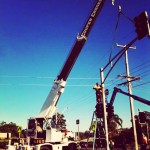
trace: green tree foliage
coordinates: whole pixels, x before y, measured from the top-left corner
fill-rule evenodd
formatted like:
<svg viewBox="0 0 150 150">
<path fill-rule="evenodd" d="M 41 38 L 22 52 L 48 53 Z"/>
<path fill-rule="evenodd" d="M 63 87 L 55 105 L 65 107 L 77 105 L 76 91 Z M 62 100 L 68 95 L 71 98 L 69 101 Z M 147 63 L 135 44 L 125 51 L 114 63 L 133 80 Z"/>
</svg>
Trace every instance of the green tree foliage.
<svg viewBox="0 0 150 150">
<path fill-rule="evenodd" d="M 79 132 L 80 140 L 87 139 L 91 137 L 93 137 L 93 133 L 89 132 L 91 131 L 86 131 L 84 132 Z"/>
<path fill-rule="evenodd" d="M 110 135 L 111 133 L 111 137 L 112 136 L 116 134 L 116 130 L 117 130 L 119 126 L 122 127 L 122 123 L 123 123 L 122 119 L 116 114 L 115 114 L 109 119 L 108 120 L 108 130 Z"/>
<path fill-rule="evenodd" d="M 128 148 L 132 149 L 131 148 L 130 146 L 132 145 L 130 144 L 134 142 L 133 131 L 133 129 L 131 128 L 125 128 L 123 129 L 122 129 L 118 132 L 120 133 L 114 136 L 113 135 L 113 139 L 115 143 L 115 147 L 118 147 L 118 149 L 121 145 L 121 148 L 125 147 L 125 145 L 128 145 Z"/>
<path fill-rule="evenodd" d="M 19 127 L 14 123 L 12 122 L 8 123 L 7 123 L 3 121 L 1 122 L 0 123 L 0 132 L 7 133 L 11 133 L 11 136 L 14 137 L 18 137 L 17 127 Z"/>
<path fill-rule="evenodd" d="M 93 135 L 93 133 L 88 132 L 90 131 L 85 131 L 84 135 L 85 135 L 86 138 L 92 137 Z"/>
<path fill-rule="evenodd" d="M 54 115 L 53 115 L 52 119 L 52 123 L 53 127 L 60 128 L 61 130 L 65 130 L 66 128 L 66 119 L 65 119 L 63 114 L 56 113 L 58 114 Z"/>
</svg>

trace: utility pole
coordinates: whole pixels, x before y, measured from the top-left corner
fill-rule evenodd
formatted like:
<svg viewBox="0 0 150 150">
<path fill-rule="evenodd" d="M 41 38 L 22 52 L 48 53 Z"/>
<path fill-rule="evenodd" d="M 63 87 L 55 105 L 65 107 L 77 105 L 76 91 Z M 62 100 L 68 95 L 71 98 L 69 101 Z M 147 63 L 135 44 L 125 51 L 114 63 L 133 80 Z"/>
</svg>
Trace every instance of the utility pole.
<svg viewBox="0 0 150 150">
<path fill-rule="evenodd" d="M 132 124 L 134 135 L 135 146 L 135 150 L 138 150 L 138 146 L 137 135 L 135 121 L 134 115 L 135 117 L 134 112 L 133 100 L 132 97 L 129 97 L 130 103 L 131 116 L 132 120 Z M 129 94 L 132 94 L 132 88 L 130 74 L 129 67 L 128 56 L 127 49 L 125 52 L 125 59 L 126 73 L 127 82 L 128 86 L 128 90 Z M 126 45 L 120 45 L 116 43 L 117 46 L 124 48 L 126 48 Z M 130 47 L 128 48 L 135 49 L 136 49 L 136 47 Z"/>
<path fill-rule="evenodd" d="M 102 97 L 104 112 L 104 124 L 105 130 L 106 144 L 106 150 L 109 150 L 109 146 L 108 131 L 107 117 L 106 108 L 106 100 L 105 95 L 104 80 L 104 75 L 103 68 L 101 68 L 100 71 L 101 79 L 102 93 Z"/>
</svg>

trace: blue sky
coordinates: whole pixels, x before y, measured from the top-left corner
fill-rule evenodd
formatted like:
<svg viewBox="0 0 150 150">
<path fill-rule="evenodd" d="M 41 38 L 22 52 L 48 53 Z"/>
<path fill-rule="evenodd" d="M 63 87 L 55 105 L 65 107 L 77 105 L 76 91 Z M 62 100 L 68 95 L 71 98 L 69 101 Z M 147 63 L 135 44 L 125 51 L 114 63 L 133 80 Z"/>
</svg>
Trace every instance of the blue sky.
<svg viewBox="0 0 150 150">
<path fill-rule="evenodd" d="M 73 45 L 77 35 L 81 31 L 94 3 L 94 0 L 63 0 L 59 1 L 53 0 L 0 0 L 0 73 L 0 121 L 13 122 L 26 128 L 27 119 L 38 114 L 53 84 L 54 79 L 57 77 Z M 112 56 L 122 49 L 112 45 L 114 38 L 114 42 L 125 45 L 136 37 L 135 29 L 134 25 L 127 17 L 132 19 L 143 11 L 147 11 L 150 17 L 150 4 L 149 0 L 129 0 L 125 1 L 121 0 L 117 0 L 114 7 L 111 5 L 111 1 L 107 0 L 99 16 L 77 61 L 71 72 L 67 81 L 67 85 L 64 93 L 62 94 L 58 104 L 58 112 L 63 113 L 67 120 L 68 130 L 77 131 L 76 119 L 80 119 L 80 130 L 85 131 L 89 128 L 96 102 L 95 97 L 95 91 L 92 89 L 96 82 L 100 82 L 100 78 L 99 69 L 104 67 L 107 63 L 112 49 Z M 133 94 L 141 97 L 150 100 L 150 40 L 146 37 L 139 41 L 136 41 L 134 45 L 137 49 L 128 51 L 130 72 L 131 76 L 140 76 L 141 80 L 132 83 L 133 89 Z M 115 113 L 119 115 L 123 120 L 123 127 L 131 127 L 129 98 L 120 94 L 118 94 L 115 100 L 114 105 Z M 125 73 L 124 57 L 122 57 L 106 80 L 105 87 L 109 89 L 108 101 L 109 101 L 114 87 L 120 83 L 125 82 L 125 80 L 118 78 L 117 75 Z M 150 111 L 149 106 L 136 101 L 134 101 L 134 111 L 136 115 L 139 109 L 146 111 Z M 118 5 L 121 5 L 122 11 L 126 16 L 120 15 L 118 27 L 115 33 L 114 29 L 117 21 L 118 11 Z M 122 90 L 127 91 L 127 86 L 120 86 Z M 104 74 L 106 75 L 108 70 Z"/>
</svg>

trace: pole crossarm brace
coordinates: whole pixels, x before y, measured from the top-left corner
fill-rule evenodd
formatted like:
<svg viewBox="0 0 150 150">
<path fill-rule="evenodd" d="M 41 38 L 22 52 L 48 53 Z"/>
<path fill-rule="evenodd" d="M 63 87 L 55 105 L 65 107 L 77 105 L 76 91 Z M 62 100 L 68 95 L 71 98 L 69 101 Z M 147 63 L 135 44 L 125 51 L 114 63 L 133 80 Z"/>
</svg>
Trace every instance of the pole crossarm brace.
<svg viewBox="0 0 150 150">
<path fill-rule="evenodd" d="M 140 80 L 140 77 L 131 77 L 132 78 L 134 78 L 132 80 L 118 84 L 116 85 L 119 86 L 126 85 L 127 84 L 137 80 Z M 131 78 L 130 77 L 126 77 L 129 78 Z"/>
<path fill-rule="evenodd" d="M 120 75 L 118 75 L 118 77 L 127 78 L 134 79 L 138 79 L 136 80 L 140 79 L 140 77 L 132 76 Z"/>
<path fill-rule="evenodd" d="M 104 80 L 103 80 L 103 84 L 114 67 L 119 60 L 120 60 L 121 57 L 124 55 L 124 54 L 130 47 L 138 39 L 137 37 L 132 40 L 130 43 L 126 45 L 126 47 L 125 47 L 120 51 L 109 61 L 103 69 L 102 71 L 104 71 L 110 64 L 115 59 L 117 58 L 117 60 L 114 62 L 113 66 L 110 69 L 106 75 Z M 118 57 L 118 58 L 117 57 Z"/>
<path fill-rule="evenodd" d="M 126 48 L 126 45 L 121 45 L 117 43 L 116 42 L 116 46 L 124 48 Z M 128 47 L 131 49 L 136 49 L 136 46 L 131 46 L 133 47 Z"/>
<path fill-rule="evenodd" d="M 121 90 L 121 89 L 115 87 L 114 90 L 114 91 L 111 98 L 110 103 L 112 105 L 113 105 L 117 92 L 118 92 L 125 95 L 133 98 L 133 99 L 145 104 L 150 106 L 150 101 L 143 98 L 139 97 L 135 95 L 130 94 Z"/>
</svg>

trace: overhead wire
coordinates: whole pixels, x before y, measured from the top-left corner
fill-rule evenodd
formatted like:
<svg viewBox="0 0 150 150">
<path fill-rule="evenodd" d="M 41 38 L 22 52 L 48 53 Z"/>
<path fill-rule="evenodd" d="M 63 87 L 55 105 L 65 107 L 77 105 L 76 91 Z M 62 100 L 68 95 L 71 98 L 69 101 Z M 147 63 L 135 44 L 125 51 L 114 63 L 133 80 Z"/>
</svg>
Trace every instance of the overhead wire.
<svg viewBox="0 0 150 150">
<path fill-rule="evenodd" d="M 114 80 L 107 82 L 105 83 L 109 84 L 107 83 L 111 84 L 107 86 L 107 88 L 112 87 L 115 85 L 116 85 L 123 80 L 123 78 L 119 78 L 118 77 L 114 78 Z M 138 69 L 136 68 L 140 69 L 137 71 L 140 71 L 143 67 L 145 64 L 145 67 L 149 67 L 149 65 L 147 65 L 150 61 L 145 61 L 145 62 L 141 64 L 134 67 L 135 68 L 130 69 L 130 70 L 133 74 L 133 70 Z M 150 74 L 145 74 L 143 73 L 148 73 L 150 70 L 143 72 L 138 75 L 144 75 L 141 77 L 143 77 Z M 143 85 L 143 83 L 132 87 L 136 87 L 144 85 L 149 83 L 150 82 L 145 82 Z M 121 75 L 125 74 L 125 72 L 120 74 L 123 74 Z"/>
<path fill-rule="evenodd" d="M 121 10 L 121 12 L 120 13 L 128 20 L 133 23 L 135 22 Z"/>
<path fill-rule="evenodd" d="M 145 69 L 150 66 L 150 64 L 147 65 L 143 67 L 145 68 L 142 67 L 137 70 L 133 71 L 131 68 L 131 73 L 133 74 L 138 72 L 144 69 Z M 136 67 L 136 69 L 137 69 L 137 68 Z"/>
<path fill-rule="evenodd" d="M 134 85 L 131 87 L 135 88 L 142 87 L 140 86 L 148 85 L 150 82 L 150 81 L 148 81 L 143 83 L 137 84 L 137 82 L 132 83 Z M 112 85 L 113 87 L 114 85 L 114 83 Z M 111 87 L 111 84 L 110 86 L 107 88 Z M 118 82 L 115 83 L 116 85 Z M 136 85 L 134 84 L 136 83 Z M 119 81 L 119 80 L 118 79 L 118 81 Z M 124 85 L 124 87 L 125 87 L 125 86 Z"/>
<path fill-rule="evenodd" d="M 113 82 L 113 83 L 109 85 L 110 88 L 111 85 L 115 85 L 114 84 L 115 81 L 116 83 L 120 81 L 122 79 L 118 79 L 114 78 L 113 80 L 109 81 L 109 83 Z M 133 23 L 133 20 L 132 20 L 122 12 L 121 14 L 126 18 Z M 149 81 L 147 82 L 140 84 L 142 85 L 149 84 L 150 82 Z M 141 69 L 141 67 L 140 69 L 133 72 L 132 73 L 138 72 L 143 69 Z M 112 49 L 111 48 L 110 56 L 111 58 L 112 53 Z M 148 71 L 144 72 L 140 73 L 142 74 L 149 72 Z M 111 45 L 114 45 L 114 41 L 113 44 Z M 118 25 L 119 24 L 115 25 L 118 26 Z M 137 66 L 136 66 L 137 68 L 139 67 Z M 147 67 L 149 66 L 148 64 Z M 139 86 L 138 84 L 137 87 Z M 134 85 L 133 87 L 135 87 Z M 120 16 L 119 15 L 119 17 L 120 17 Z M 132 72 L 132 69 L 131 70 Z M 114 86 L 112 86 L 112 87 L 113 87 Z M 86 100 L 85 101 L 86 103 Z M 108 87 L 108 86 L 107 86 L 107 87 Z"/>
<path fill-rule="evenodd" d="M 118 8 L 118 15 L 115 27 L 113 37 L 112 43 L 110 51 L 109 60 L 110 64 L 113 62 L 110 62 L 112 55 L 113 48 L 115 43 L 115 40 L 117 31 L 120 18 L 121 11 L 121 7 L 119 5 Z"/>
<path fill-rule="evenodd" d="M 126 15 L 122 12 L 124 11 L 121 11 L 120 14 L 121 14 L 126 18 L 133 23 L 134 23 L 134 21 Z M 141 73 L 137 74 L 140 75 L 144 75 L 142 77 L 149 75 L 144 73 L 148 73 L 150 70 L 146 70 L 148 71 L 145 71 Z M 140 71 L 143 70 L 143 67 L 133 72 L 132 70 L 134 69 L 130 69 L 130 70 L 132 73 L 132 74 Z M 139 84 L 135 86 L 132 87 L 135 87 L 142 86 L 146 84 L 149 84 L 149 81 L 141 84 Z M 144 63 L 134 68 L 135 69 L 140 67 L 146 64 L 147 63 Z M 146 65 L 144 69 L 147 67 L 149 67 L 150 65 Z M 149 61 L 148 60 L 148 62 L 149 62 Z"/>
<path fill-rule="evenodd" d="M 140 86 L 142 86 L 146 84 L 150 84 L 150 81 L 146 81 L 148 82 L 142 83 L 138 85 L 133 86 L 134 88 Z"/>
<path fill-rule="evenodd" d="M 130 69 L 133 70 L 134 70 L 140 67 L 145 65 L 146 64 L 150 63 L 150 60 L 146 60 L 146 61 L 139 65 L 133 68 Z"/>
<path fill-rule="evenodd" d="M 144 77 L 144 76 L 149 75 L 144 73 L 146 73 L 150 72 L 150 70 L 147 70 L 143 72 L 138 74 L 138 76 L 141 76 Z M 144 75 L 143 75 L 144 74 Z"/>
<path fill-rule="evenodd" d="M 112 54 L 112 50 L 115 43 L 116 32 L 117 32 L 119 22 L 120 18 L 120 15 L 123 14 L 127 19 L 131 21 L 131 19 L 124 14 L 121 9 L 121 6 L 119 6 L 118 9 L 118 16 L 115 28 L 113 39 L 112 45 L 110 53 L 109 60 L 108 64 L 111 64 L 111 68 L 107 75 L 108 76 L 111 70 L 113 69 L 114 65 L 112 67 L 112 59 L 111 61 Z M 122 54 L 117 60 L 115 63 L 115 65 L 118 61 L 122 56 Z M 133 22 L 132 21 L 132 23 L 133 23 Z M 108 77 L 106 77 L 106 78 L 107 78 Z M 104 81 L 105 81 L 105 80 L 104 79 Z"/>
<path fill-rule="evenodd" d="M 141 69 L 144 68 L 144 69 L 150 65 L 146 65 L 150 62 L 149 59 L 147 62 L 147 60 L 141 64 L 138 65 L 134 67 L 130 68 L 130 73 L 132 74 L 136 72 L 137 72 L 136 69 L 139 68 L 140 68 L 139 70 L 137 71 L 143 70 Z M 124 72 L 120 74 L 124 75 L 127 73 Z M 144 66 L 145 65 L 147 66 Z M 140 69 L 141 66 L 142 68 L 141 67 Z"/>
<path fill-rule="evenodd" d="M 86 71 L 89 72 L 90 72 L 92 68 L 93 70 L 93 67 L 97 67 L 98 69 L 101 68 L 97 65 L 100 65 L 100 61 L 101 62 L 105 59 L 107 59 L 110 52 L 110 50 L 107 50 L 109 51 L 105 51 L 107 52 L 100 58 L 96 61 L 95 61 L 94 65 L 93 65 L 89 68 L 88 66 L 89 69 L 88 70 L 90 71 Z M 118 13 L 118 17 L 117 22 L 116 24 L 114 34 L 117 30 L 118 24 L 119 23 L 119 19 L 120 15 Z M 107 20 L 108 23 L 106 23 L 104 24 L 109 25 L 109 22 L 109 20 Z M 115 41 L 115 37 L 114 35 L 114 40 L 112 40 Z M 87 74 L 86 72 L 86 76 L 87 76 Z M 115 43 L 113 42 L 113 44 L 112 45 Z M 110 46 L 112 47 L 114 46 L 112 46 Z"/>
<path fill-rule="evenodd" d="M 125 12 L 124 14 L 120 5 L 118 7 L 118 15 L 115 27 L 114 32 L 112 43 L 111 49 L 110 52 L 109 60 L 110 64 L 113 62 L 110 62 L 112 55 L 113 48 L 115 44 L 116 36 L 117 31 L 120 19 L 121 14 L 122 15 L 126 18 L 133 23 L 135 22 L 131 19 L 131 18 L 126 15 L 125 16 Z"/>
<path fill-rule="evenodd" d="M 118 18 L 120 18 L 120 14 L 122 14 L 123 16 L 133 23 L 135 22 L 131 19 L 129 17 L 123 13 L 123 11 L 122 11 L 120 6 L 119 17 Z M 112 53 L 112 51 L 111 51 L 110 56 L 111 56 Z M 116 26 L 118 26 L 118 23 L 117 24 Z M 118 22 L 120 22 L 118 21 Z M 113 44 L 112 44 L 113 45 Z"/>
</svg>

